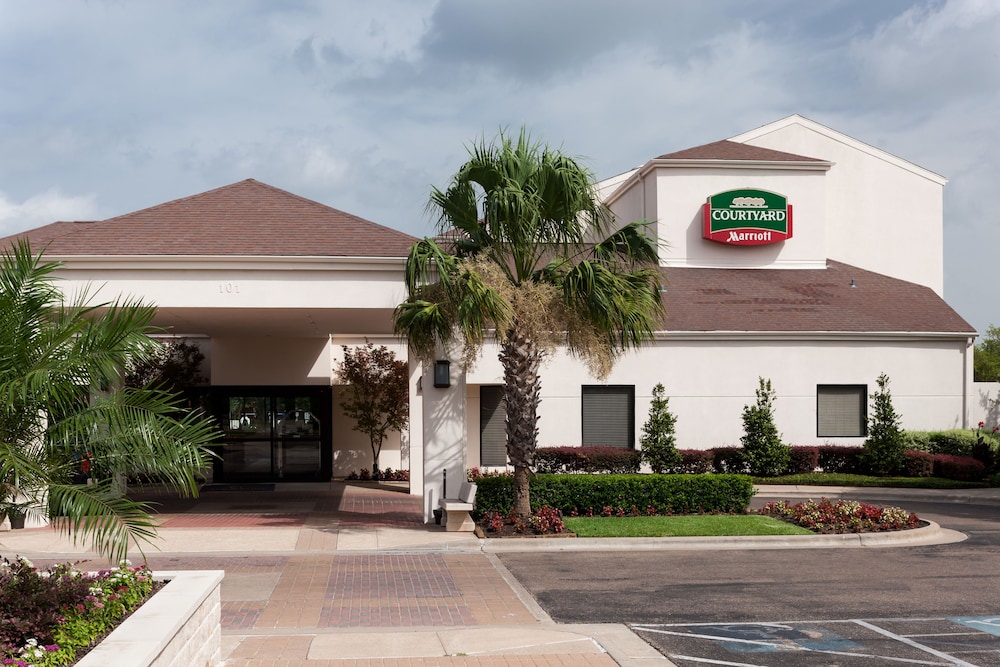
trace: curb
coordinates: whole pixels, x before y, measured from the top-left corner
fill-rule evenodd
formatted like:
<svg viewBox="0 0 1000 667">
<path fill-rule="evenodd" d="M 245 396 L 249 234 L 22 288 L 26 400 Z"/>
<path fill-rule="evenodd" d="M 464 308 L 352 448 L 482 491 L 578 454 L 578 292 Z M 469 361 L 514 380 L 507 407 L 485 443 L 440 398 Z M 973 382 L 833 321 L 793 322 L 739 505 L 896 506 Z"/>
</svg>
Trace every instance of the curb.
<svg viewBox="0 0 1000 667">
<path fill-rule="evenodd" d="M 850 534 L 726 537 L 668 537 L 646 538 L 582 538 L 554 540 L 506 538 L 488 538 L 481 540 L 481 550 L 485 553 L 547 552 L 574 551 L 600 551 L 715 550 L 803 549 L 914 546 L 947 544 L 964 541 L 968 536 L 957 531 L 941 528 L 937 523 L 928 521 L 926 526 L 908 530 L 874 533 Z"/>
</svg>

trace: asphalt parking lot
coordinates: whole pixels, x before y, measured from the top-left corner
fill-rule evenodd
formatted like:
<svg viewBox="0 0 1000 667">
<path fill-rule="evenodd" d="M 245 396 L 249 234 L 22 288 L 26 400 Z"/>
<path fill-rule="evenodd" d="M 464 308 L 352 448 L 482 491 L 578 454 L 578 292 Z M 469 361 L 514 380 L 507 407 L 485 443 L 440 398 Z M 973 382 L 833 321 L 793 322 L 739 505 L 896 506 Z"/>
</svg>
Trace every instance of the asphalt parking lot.
<svg viewBox="0 0 1000 667">
<path fill-rule="evenodd" d="M 1000 506 L 907 501 L 906 508 L 969 537 L 963 542 L 930 546 L 831 549 L 598 553 L 500 554 L 501 561 L 555 621 L 565 623 L 624 623 L 678 665 L 836 666 L 909 664 L 1000 666 Z"/>
<path fill-rule="evenodd" d="M 836 666 L 845 667 L 899 664 L 922 665 L 1000 666 L 1000 617 L 955 617 L 950 618 L 892 619 L 857 619 L 755 623 L 659 624 L 639 624 L 630 626 L 636 633 L 681 667 L 700 665 L 781 666 Z"/>
</svg>

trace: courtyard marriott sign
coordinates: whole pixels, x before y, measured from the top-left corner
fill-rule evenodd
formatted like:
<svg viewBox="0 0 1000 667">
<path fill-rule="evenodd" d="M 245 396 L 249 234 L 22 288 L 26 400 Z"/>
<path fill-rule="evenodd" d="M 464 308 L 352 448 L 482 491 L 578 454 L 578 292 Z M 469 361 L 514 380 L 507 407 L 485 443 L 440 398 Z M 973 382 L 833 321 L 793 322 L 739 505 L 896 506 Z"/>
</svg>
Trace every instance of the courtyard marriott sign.
<svg viewBox="0 0 1000 667">
<path fill-rule="evenodd" d="M 740 189 L 723 192 L 710 196 L 704 207 L 704 226 L 703 237 L 716 242 L 732 245 L 752 246 L 776 243 L 792 237 L 792 207 L 783 195 L 763 190 Z"/>
</svg>

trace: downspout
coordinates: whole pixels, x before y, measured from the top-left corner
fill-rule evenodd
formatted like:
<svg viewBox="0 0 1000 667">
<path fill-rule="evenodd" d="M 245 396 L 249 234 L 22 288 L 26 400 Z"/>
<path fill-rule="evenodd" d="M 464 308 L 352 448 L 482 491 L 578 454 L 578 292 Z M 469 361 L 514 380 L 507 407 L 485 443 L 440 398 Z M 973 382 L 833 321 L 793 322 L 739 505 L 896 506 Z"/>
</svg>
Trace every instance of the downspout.
<svg viewBox="0 0 1000 667">
<path fill-rule="evenodd" d="M 963 353 L 963 388 L 962 403 L 963 409 L 962 428 L 965 429 L 969 428 L 969 413 L 970 407 L 969 403 L 970 397 L 973 387 L 972 377 L 970 371 L 971 368 L 970 349 L 973 349 L 975 336 L 971 336 L 967 338 L 967 343 Z"/>
</svg>

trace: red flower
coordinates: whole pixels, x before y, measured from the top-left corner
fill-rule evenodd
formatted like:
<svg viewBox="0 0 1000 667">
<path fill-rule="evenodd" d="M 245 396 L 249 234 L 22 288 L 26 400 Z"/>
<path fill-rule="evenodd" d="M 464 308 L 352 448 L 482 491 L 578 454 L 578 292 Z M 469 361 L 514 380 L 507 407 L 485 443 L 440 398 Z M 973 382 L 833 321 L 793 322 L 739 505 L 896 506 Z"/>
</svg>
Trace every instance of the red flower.
<svg viewBox="0 0 1000 667">
<path fill-rule="evenodd" d="M 983 428 L 985 426 L 985 422 L 984 421 L 980 421 L 978 425 L 980 427 L 978 428 Z"/>
<path fill-rule="evenodd" d="M 81 463 L 81 469 L 83 473 L 90 473 L 92 469 L 92 464 L 89 452 L 83 456 Z"/>
</svg>

